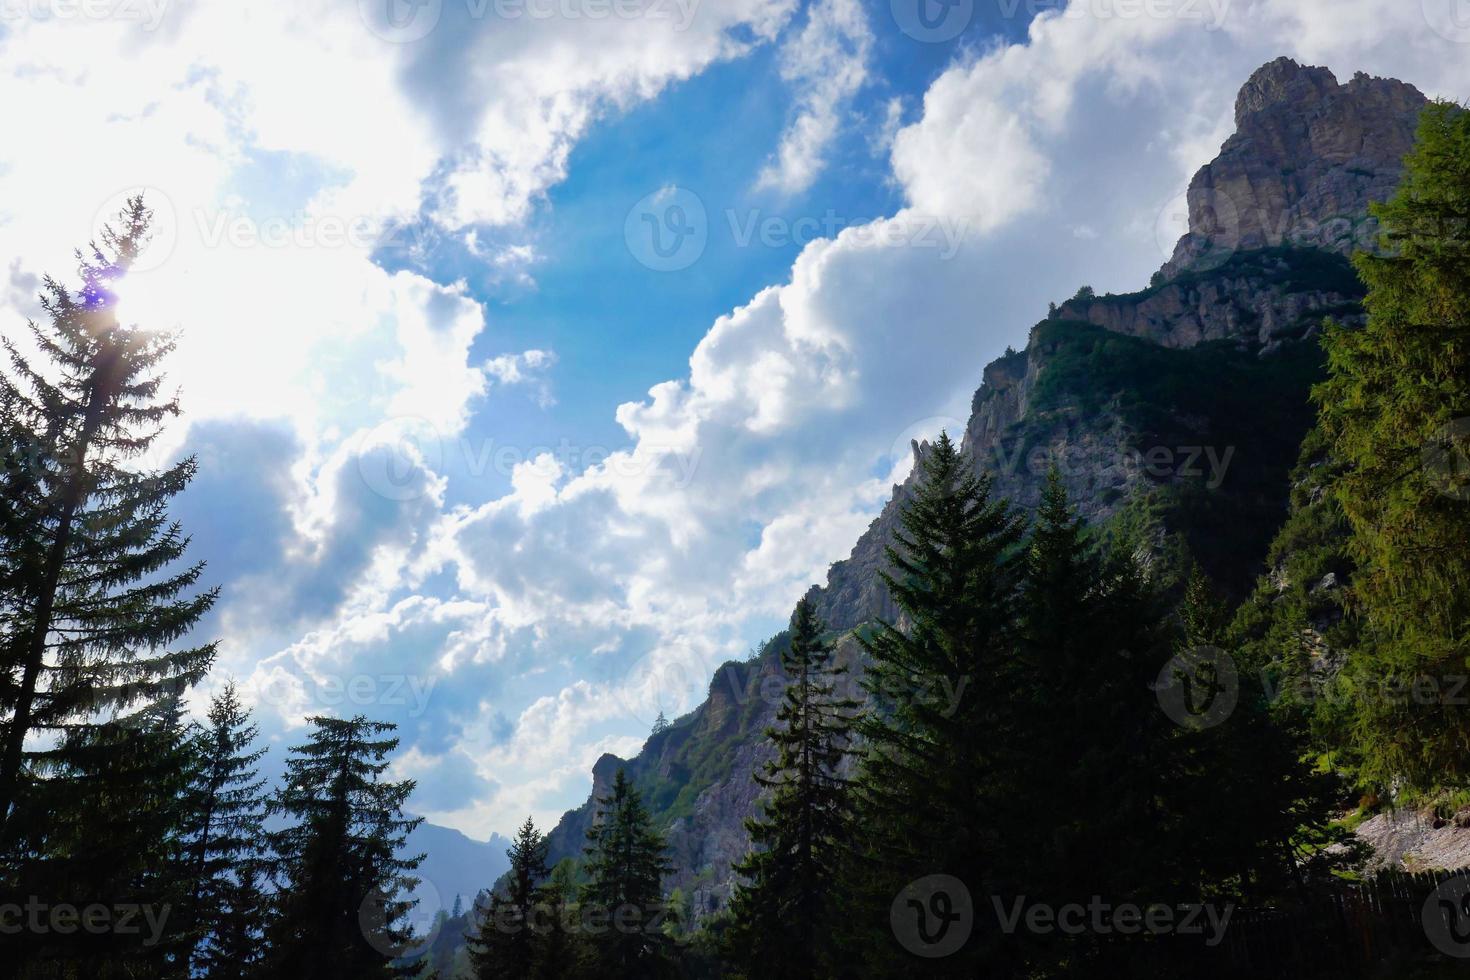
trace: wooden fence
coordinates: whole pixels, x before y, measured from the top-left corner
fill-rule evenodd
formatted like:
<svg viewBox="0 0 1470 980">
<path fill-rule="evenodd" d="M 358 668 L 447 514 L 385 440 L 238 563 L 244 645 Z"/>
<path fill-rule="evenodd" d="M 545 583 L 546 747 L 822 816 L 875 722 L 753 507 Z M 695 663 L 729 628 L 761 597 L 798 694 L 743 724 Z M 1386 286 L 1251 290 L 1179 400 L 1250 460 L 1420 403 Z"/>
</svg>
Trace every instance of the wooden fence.
<svg viewBox="0 0 1470 980">
<path fill-rule="evenodd" d="M 1459 967 L 1470 978 L 1470 960 L 1451 957 L 1433 943 L 1425 916 L 1437 915 L 1445 927 L 1440 938 L 1453 937 L 1470 953 L 1470 901 L 1463 898 L 1470 890 L 1470 871 L 1412 873 L 1387 871 L 1359 884 L 1344 883 L 1316 893 L 1294 905 L 1270 908 L 1235 907 L 1222 941 L 1210 948 L 1199 936 L 1172 935 L 1103 955 L 1111 964 L 1098 975 L 1210 978 L 1217 977 L 1341 977 L 1398 976 L 1396 970 L 1419 964 L 1431 969 Z M 1425 908 L 1442 883 L 1459 878 L 1461 882 L 1450 890 L 1456 900 L 1450 908 L 1438 901 Z"/>
</svg>

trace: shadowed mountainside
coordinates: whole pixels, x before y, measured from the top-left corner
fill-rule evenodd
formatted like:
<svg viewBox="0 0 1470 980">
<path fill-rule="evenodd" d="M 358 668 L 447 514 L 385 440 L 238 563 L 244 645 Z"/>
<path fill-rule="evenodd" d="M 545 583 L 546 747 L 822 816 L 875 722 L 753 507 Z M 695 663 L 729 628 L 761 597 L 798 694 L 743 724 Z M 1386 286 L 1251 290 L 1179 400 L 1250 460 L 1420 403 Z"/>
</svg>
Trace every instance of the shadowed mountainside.
<svg viewBox="0 0 1470 980">
<path fill-rule="evenodd" d="M 1314 417 L 1306 394 L 1323 369 L 1316 339 L 1325 318 L 1360 319 L 1363 290 L 1345 256 L 1374 240 L 1368 204 L 1391 195 L 1426 99 L 1409 84 L 1360 74 L 1340 85 L 1329 71 L 1281 59 L 1259 69 L 1241 90 L 1236 107 L 1237 131 L 1190 185 L 1190 229 L 1148 287 L 1134 294 L 1097 296 L 1083 290 L 1033 327 L 1027 347 L 987 365 L 962 442 L 979 468 L 995 476 L 995 492 L 1028 511 L 1035 507 L 1047 469 L 1057 466 L 1075 506 L 1093 525 L 1127 526 L 1153 543 L 1160 556 L 1185 549 L 1207 560 L 1206 570 L 1237 596 L 1247 591 L 1287 510 L 1288 475 Z M 619 768 L 625 768 L 668 837 L 675 871 L 665 884 L 682 890 L 695 919 L 725 906 L 734 881 L 730 866 L 749 846 L 743 824 L 759 800 L 751 775 L 769 755 L 762 733 L 775 719 L 782 633 L 749 662 L 726 664 L 715 673 L 706 702 L 648 740 L 633 760 L 604 755 L 595 765 L 593 795 L 549 833 L 551 861 L 580 855 L 596 806 Z M 850 634 L 867 621 L 896 614 L 878 575 L 902 505 L 911 493 L 912 476 L 894 495 L 845 560 L 832 565 L 825 587 L 812 588 L 819 614 L 838 639 L 840 660 L 861 673 L 861 654 Z"/>
</svg>

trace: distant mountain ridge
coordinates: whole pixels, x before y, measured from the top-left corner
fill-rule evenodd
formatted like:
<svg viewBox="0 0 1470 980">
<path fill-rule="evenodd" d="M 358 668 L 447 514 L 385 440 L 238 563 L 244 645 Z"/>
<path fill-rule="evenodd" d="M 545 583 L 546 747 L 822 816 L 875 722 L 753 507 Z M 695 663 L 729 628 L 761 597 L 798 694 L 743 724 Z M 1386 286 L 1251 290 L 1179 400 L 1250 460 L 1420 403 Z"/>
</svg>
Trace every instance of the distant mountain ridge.
<svg viewBox="0 0 1470 980">
<path fill-rule="evenodd" d="M 405 854 L 425 854 L 425 859 L 415 874 L 433 891 L 427 894 L 430 900 L 437 898 L 440 907 L 447 912 L 452 909 L 457 895 L 465 908 L 470 907 L 479 891 L 490 887 L 510 866 L 506 853 L 511 841 L 494 833 L 487 842 L 477 841 L 457 830 L 425 822 L 410 834 L 404 849 Z M 426 907 L 422 912 L 430 916 L 439 909 Z"/>
<path fill-rule="evenodd" d="M 1132 520 L 1156 529 L 1160 546 L 1175 538 L 1188 546 L 1211 535 L 1212 576 L 1240 593 L 1262 566 L 1268 542 L 1286 513 L 1287 475 L 1312 416 L 1305 392 L 1322 368 L 1315 338 L 1327 316 L 1349 321 L 1361 316 L 1362 288 L 1344 256 L 1375 241 L 1367 204 L 1391 195 L 1426 98 L 1409 84 L 1360 74 L 1340 85 L 1330 71 L 1280 58 L 1253 73 L 1236 100 L 1237 132 L 1193 179 L 1188 194 L 1190 229 L 1147 289 L 1120 296 L 1080 294 L 1057 307 L 1033 328 L 1027 348 L 985 366 L 962 442 L 980 469 L 995 476 L 995 492 L 1028 511 L 1036 505 L 1048 463 L 1059 461 L 1071 500 L 1089 521 Z M 755 812 L 758 796 L 751 774 L 770 754 L 760 733 L 774 721 L 776 703 L 759 697 L 762 681 L 777 674 L 783 633 L 750 662 L 726 664 L 715 673 L 707 701 L 649 740 L 632 760 L 605 755 L 595 764 L 590 800 L 565 815 L 549 835 L 551 861 L 580 854 L 596 805 L 619 768 L 625 768 L 669 838 L 675 871 L 666 884 L 681 889 L 695 918 L 724 907 L 734 882 L 730 864 L 749 848 L 743 821 Z M 878 576 L 902 506 L 913 490 L 910 477 L 813 596 L 822 619 L 838 636 L 839 659 L 861 672 L 861 654 L 850 632 L 872 619 L 897 613 Z"/>
</svg>

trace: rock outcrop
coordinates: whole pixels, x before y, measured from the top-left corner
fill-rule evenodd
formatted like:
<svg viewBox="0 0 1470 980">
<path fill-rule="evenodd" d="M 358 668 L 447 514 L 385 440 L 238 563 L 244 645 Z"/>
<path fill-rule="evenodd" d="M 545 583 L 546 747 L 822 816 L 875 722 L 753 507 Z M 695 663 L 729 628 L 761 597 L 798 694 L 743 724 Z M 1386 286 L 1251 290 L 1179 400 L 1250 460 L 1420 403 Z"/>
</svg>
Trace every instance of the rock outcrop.
<svg viewBox="0 0 1470 980">
<path fill-rule="evenodd" d="M 1326 68 L 1304 66 L 1282 57 L 1258 69 L 1240 90 L 1235 107 L 1236 133 L 1227 140 L 1218 157 L 1195 175 L 1188 191 L 1189 229 L 1162 272 L 1168 279 L 1188 270 L 1219 265 L 1222 255 L 1285 244 L 1319 248 L 1344 254 L 1374 246 L 1377 239 L 1376 223 L 1368 215 L 1368 203 L 1388 199 L 1397 184 L 1404 157 L 1412 147 L 1419 113 L 1428 101 L 1415 87 L 1397 80 L 1370 77 L 1360 72 L 1344 85 Z"/>
<path fill-rule="evenodd" d="M 1215 340 L 1242 340 L 1265 348 L 1284 340 L 1306 337 L 1319 323 L 1323 314 L 1351 312 L 1361 297 L 1361 287 L 1347 262 L 1328 255 L 1313 255 L 1313 268 L 1304 270 L 1301 252 L 1275 248 L 1238 253 L 1208 274 L 1196 271 L 1164 282 L 1140 293 L 1073 299 L 1056 308 L 1054 318 L 1087 321 L 1110 331 L 1148 339 L 1168 348 L 1185 348 Z"/>
<path fill-rule="evenodd" d="M 1356 828 L 1356 835 L 1374 848 L 1376 864 L 1383 866 L 1401 866 L 1411 871 L 1440 869 L 1451 870 L 1470 866 L 1470 811 L 1462 811 L 1450 819 L 1437 818 L 1433 815 L 1409 811 L 1379 813 Z"/>
</svg>

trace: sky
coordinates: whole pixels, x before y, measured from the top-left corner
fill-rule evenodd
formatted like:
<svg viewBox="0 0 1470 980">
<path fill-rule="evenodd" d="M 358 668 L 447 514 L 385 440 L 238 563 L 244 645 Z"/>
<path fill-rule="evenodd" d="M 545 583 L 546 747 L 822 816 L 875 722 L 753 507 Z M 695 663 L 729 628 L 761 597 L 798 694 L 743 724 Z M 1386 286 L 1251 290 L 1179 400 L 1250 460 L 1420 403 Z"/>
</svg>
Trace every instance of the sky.
<svg viewBox="0 0 1470 980">
<path fill-rule="evenodd" d="M 597 756 L 636 754 L 660 710 L 673 719 L 701 702 L 715 668 L 783 628 L 796 599 L 850 549 L 908 469 L 910 439 L 961 429 L 983 367 L 1083 283 L 1102 291 L 1141 288 L 1182 233 L 1186 183 L 1233 129 L 1234 93 L 1256 67 L 1276 57 L 1406 79 L 1433 96 L 1470 99 L 1470 0 L 261 0 L 0 0 L 0 331 L 20 337 L 43 275 L 71 276 L 71 253 L 139 190 L 155 212 L 155 239 L 122 290 L 123 319 L 179 334 L 167 371 L 186 412 L 156 449 L 159 463 L 194 453 L 200 473 L 173 507 L 222 597 L 197 634 L 221 642 L 215 670 L 193 705 L 230 680 L 253 706 L 275 769 L 313 714 L 364 714 L 400 725 L 395 774 L 416 779 L 415 812 L 481 839 L 511 832 L 528 813 L 546 827 L 586 798 Z"/>
</svg>

